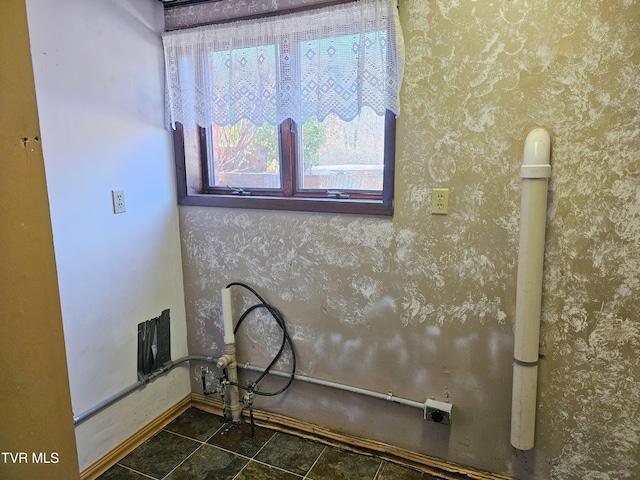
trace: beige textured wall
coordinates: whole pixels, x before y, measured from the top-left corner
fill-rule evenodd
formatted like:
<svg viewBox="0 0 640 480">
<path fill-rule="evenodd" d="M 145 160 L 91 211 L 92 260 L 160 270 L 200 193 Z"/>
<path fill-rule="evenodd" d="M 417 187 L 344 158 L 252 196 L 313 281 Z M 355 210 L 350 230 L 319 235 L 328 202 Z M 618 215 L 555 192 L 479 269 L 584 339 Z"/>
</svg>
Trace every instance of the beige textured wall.
<svg viewBox="0 0 640 480">
<path fill-rule="evenodd" d="M 181 219 L 190 351 L 219 353 L 222 348 L 219 288 L 235 279 L 252 285 L 285 314 L 298 351 L 299 373 L 422 401 L 428 396 L 454 403 L 454 424 L 449 428 L 421 420 L 421 412 L 297 384 L 287 395 L 258 402 L 260 407 L 481 469 L 510 473 L 521 479 L 640 479 L 640 315 L 640 5 L 637 1 L 513 1 L 401 0 L 400 11 L 407 46 L 401 117 L 398 122 L 395 215 L 392 219 L 182 207 Z M 542 349 L 536 448 L 525 454 L 509 446 L 511 371 L 520 192 L 519 169 L 525 135 L 532 126 L 545 126 L 552 134 L 553 148 L 543 302 Z M 240 360 L 263 364 L 279 347 L 279 332 L 259 314 L 240 335 Z M 431 188 L 450 188 L 450 215 L 430 216 Z M 234 290 L 236 310 L 253 302 Z"/>
<path fill-rule="evenodd" d="M 22 480 L 41 478 L 56 480 L 68 480 L 79 477 L 63 332 L 47 192 L 30 53 L 25 4 L 20 1 L 2 1 L 0 5 L 0 134 L 0 292 L 0 450 L 0 478 Z"/>
</svg>

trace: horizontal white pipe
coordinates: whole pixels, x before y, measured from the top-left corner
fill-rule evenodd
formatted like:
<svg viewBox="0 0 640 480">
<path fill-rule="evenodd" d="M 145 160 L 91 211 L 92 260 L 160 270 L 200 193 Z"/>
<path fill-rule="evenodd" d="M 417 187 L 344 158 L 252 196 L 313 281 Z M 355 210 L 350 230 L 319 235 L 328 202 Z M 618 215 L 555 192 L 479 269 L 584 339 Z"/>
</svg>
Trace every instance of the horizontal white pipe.
<svg viewBox="0 0 640 480">
<path fill-rule="evenodd" d="M 143 379 L 125 388 L 104 400 L 78 415 L 73 417 L 75 427 L 89 418 L 116 402 L 133 392 L 141 388 L 149 382 L 162 375 L 166 374 L 175 367 L 182 363 L 193 360 L 201 361 L 216 364 L 218 359 L 213 357 L 201 355 L 193 355 L 182 357 L 175 361 L 166 362 L 160 369 L 150 373 Z"/>
<path fill-rule="evenodd" d="M 551 143 L 548 132 L 540 127 L 528 133 L 525 143 L 523 161 L 521 169 L 522 185 L 516 301 L 516 316 L 515 320 L 511 434 L 511 445 L 520 450 L 530 450 L 534 445 L 540 324 L 547 201 L 548 179 L 551 175 L 550 156 Z"/>
<path fill-rule="evenodd" d="M 303 376 L 297 374 L 293 376 L 295 380 L 336 389 L 343 391 L 354 393 L 407 406 L 421 409 L 425 411 L 427 402 L 423 403 L 394 396 L 391 392 L 385 394 L 329 381 Z M 262 373 L 264 369 L 248 364 L 238 364 L 238 367 L 242 369 Z M 275 376 L 290 378 L 291 374 L 286 372 L 270 370 L 268 373 Z"/>
</svg>

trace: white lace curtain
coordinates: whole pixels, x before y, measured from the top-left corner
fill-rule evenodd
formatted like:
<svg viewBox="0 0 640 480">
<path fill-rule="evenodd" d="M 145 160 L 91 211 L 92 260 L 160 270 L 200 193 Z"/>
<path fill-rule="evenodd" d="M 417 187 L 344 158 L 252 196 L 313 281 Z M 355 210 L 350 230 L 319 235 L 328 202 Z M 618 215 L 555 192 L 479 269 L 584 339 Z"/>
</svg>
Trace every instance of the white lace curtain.
<svg viewBox="0 0 640 480">
<path fill-rule="evenodd" d="M 267 122 L 276 126 L 288 117 L 301 124 L 315 116 L 321 121 L 331 112 L 346 121 L 352 120 L 365 105 L 382 116 L 387 109 L 399 115 L 399 95 L 403 71 L 404 47 L 395 0 L 359 0 L 355 2 L 304 12 L 163 33 L 166 74 L 166 103 L 168 123 L 172 126 L 179 122 L 186 126 L 232 125 L 245 118 L 258 125 Z"/>
</svg>

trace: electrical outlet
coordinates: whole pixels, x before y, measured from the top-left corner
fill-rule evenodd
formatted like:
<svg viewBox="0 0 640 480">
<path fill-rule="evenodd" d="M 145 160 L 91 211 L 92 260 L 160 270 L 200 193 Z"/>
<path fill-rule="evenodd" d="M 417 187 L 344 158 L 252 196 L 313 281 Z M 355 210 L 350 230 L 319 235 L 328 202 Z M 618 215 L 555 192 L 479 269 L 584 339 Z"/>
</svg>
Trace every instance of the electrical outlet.
<svg viewBox="0 0 640 480">
<path fill-rule="evenodd" d="M 451 425 L 452 404 L 438 401 L 430 399 L 426 400 L 425 413 L 425 419 L 431 421 L 447 425 Z"/>
<path fill-rule="evenodd" d="M 114 214 L 122 213 L 126 212 L 125 200 L 124 195 L 123 189 L 118 191 L 112 191 L 112 195 L 113 203 Z"/>
<path fill-rule="evenodd" d="M 441 188 L 434 188 L 432 196 L 432 214 L 444 215 L 448 214 L 449 194 L 449 189 Z"/>
</svg>

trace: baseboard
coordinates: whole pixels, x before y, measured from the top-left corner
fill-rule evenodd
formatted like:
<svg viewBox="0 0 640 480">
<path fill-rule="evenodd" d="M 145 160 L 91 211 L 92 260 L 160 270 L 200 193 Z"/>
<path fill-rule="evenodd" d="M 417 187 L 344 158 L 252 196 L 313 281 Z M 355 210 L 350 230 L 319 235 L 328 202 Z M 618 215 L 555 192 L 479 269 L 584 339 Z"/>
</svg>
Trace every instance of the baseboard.
<svg viewBox="0 0 640 480">
<path fill-rule="evenodd" d="M 392 462 L 408 465 L 442 480 L 461 480 L 465 479 L 480 480 L 513 480 L 513 477 L 475 470 L 443 461 L 407 450 L 380 442 L 333 431 L 320 426 L 314 425 L 281 415 L 254 409 L 254 421 L 256 425 L 306 438 L 343 449 L 376 456 Z M 191 406 L 222 416 L 222 402 L 217 398 L 204 396 L 200 394 L 191 393 Z M 247 419 L 248 413 L 243 411 L 243 416 Z"/>
<path fill-rule="evenodd" d="M 191 406 L 192 402 L 191 395 L 188 395 L 170 408 L 129 438 L 80 473 L 80 480 L 94 480 L 99 476 L 156 433 Z"/>
</svg>

